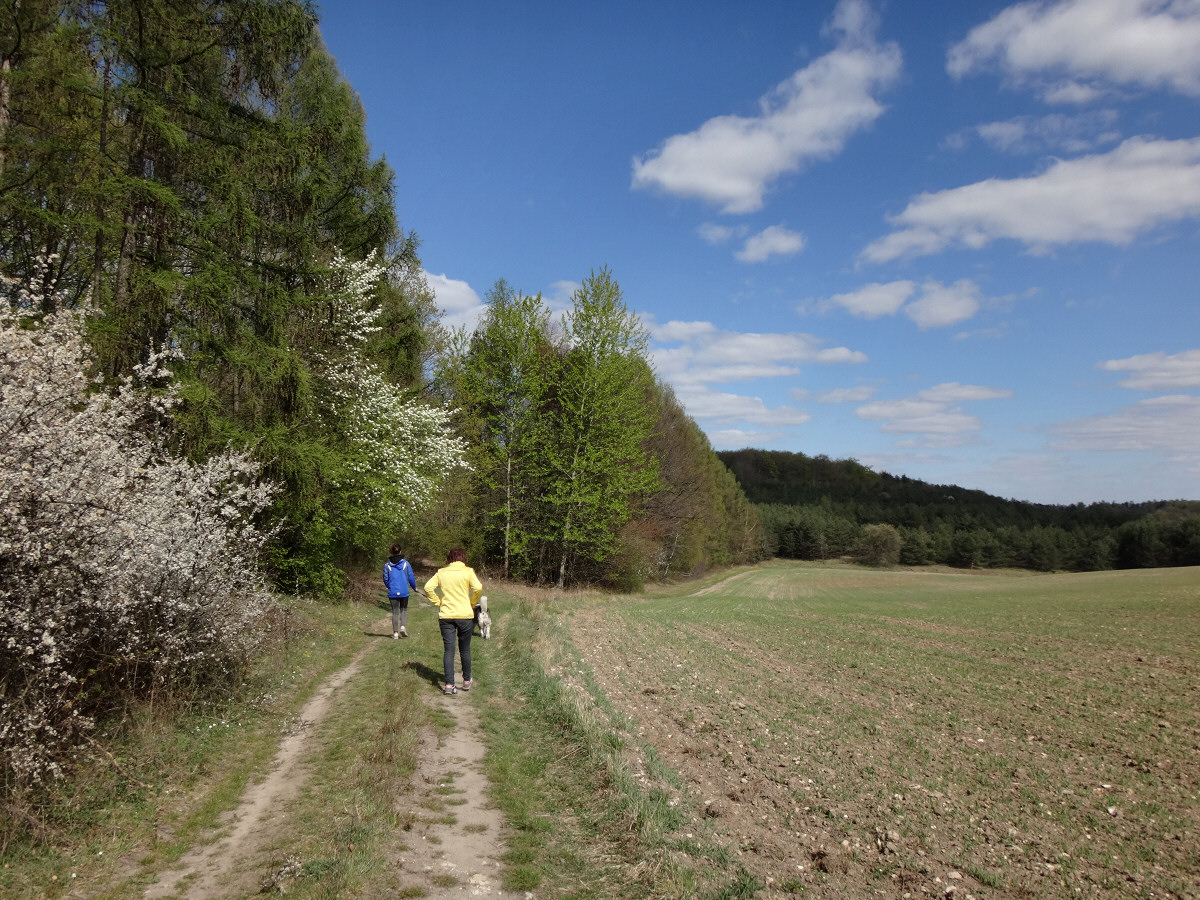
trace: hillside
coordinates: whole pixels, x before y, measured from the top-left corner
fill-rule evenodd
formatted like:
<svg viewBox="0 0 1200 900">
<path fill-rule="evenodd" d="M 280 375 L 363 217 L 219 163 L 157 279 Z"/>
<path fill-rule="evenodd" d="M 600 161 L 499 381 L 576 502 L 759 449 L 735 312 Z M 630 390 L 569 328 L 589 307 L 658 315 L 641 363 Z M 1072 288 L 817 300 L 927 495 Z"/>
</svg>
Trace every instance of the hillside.
<svg viewBox="0 0 1200 900">
<path fill-rule="evenodd" d="M 853 459 L 834 460 L 826 456 L 756 449 L 717 452 L 718 456 L 733 473 L 750 501 L 757 504 L 810 505 L 825 502 L 837 505 L 853 505 L 866 515 L 861 521 L 881 521 L 899 525 L 919 525 L 934 520 L 978 521 L 997 525 L 1074 527 L 1080 525 L 1104 525 L 1113 527 L 1151 515 L 1171 520 L 1200 514 L 1200 501 L 1175 500 L 1134 503 L 1102 503 L 1062 505 L 1041 504 L 1004 498 L 955 485 L 933 484 L 921 480 L 874 471 Z"/>
<path fill-rule="evenodd" d="M 968 567 L 1023 566 L 1040 570 L 1126 568 L 1200 564 L 1200 502 L 1184 500 L 1053 505 L 1006 499 L 954 485 L 940 485 L 872 470 L 853 459 L 841 460 L 781 451 L 746 449 L 718 453 L 752 503 L 759 506 L 774 554 L 792 558 L 824 558 L 856 552 L 866 525 L 885 525 L 896 529 L 899 537 L 899 561 L 911 564 L 940 563 Z"/>
</svg>

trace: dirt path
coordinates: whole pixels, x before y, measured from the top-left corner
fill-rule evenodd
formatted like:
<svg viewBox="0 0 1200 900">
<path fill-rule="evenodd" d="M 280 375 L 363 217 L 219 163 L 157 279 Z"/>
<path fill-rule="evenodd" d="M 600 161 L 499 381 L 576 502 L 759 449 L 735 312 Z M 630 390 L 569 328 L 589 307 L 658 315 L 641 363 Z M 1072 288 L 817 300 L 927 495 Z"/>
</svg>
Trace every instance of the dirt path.
<svg viewBox="0 0 1200 900">
<path fill-rule="evenodd" d="M 174 896 L 182 889 L 190 900 L 207 900 L 256 893 L 261 873 L 256 870 L 237 872 L 238 862 L 253 858 L 262 847 L 283 804 L 296 794 L 303 782 L 296 771 L 312 734 L 331 708 L 335 693 L 355 675 L 371 646 L 361 649 L 348 665 L 325 681 L 299 713 L 296 723 L 281 743 L 266 778 L 248 787 L 235 810 L 222 815 L 219 820 L 221 827 L 231 826 L 217 841 L 194 848 L 183 856 L 175 868 L 164 873 L 144 893 L 145 900 L 156 900 Z"/>
<path fill-rule="evenodd" d="M 390 854 L 395 889 L 420 887 L 424 898 L 486 897 L 531 900 L 532 893 L 505 893 L 500 887 L 501 856 L 506 849 L 502 839 L 503 817 L 487 800 L 488 781 L 481 765 L 485 748 L 480 736 L 479 717 L 468 692 L 449 697 L 430 692 L 427 702 L 443 709 L 455 722 L 447 738 L 440 740 L 432 733 L 424 735 L 413 793 L 404 803 L 413 827 L 399 834 Z M 338 691 L 357 674 L 365 657 L 378 643 L 363 648 L 346 667 L 328 678 L 299 713 L 295 725 L 281 743 L 265 779 L 248 787 L 235 809 L 220 816 L 216 840 L 191 850 L 144 892 L 144 900 L 183 897 L 194 900 L 248 897 L 260 893 L 264 871 L 258 863 L 289 802 L 304 784 L 303 759 L 316 732 L 335 701 Z M 382 620 L 377 629 L 390 628 L 390 620 Z"/>
<path fill-rule="evenodd" d="M 480 736 L 479 717 L 468 693 L 461 692 L 456 696 L 437 695 L 429 700 L 454 719 L 454 727 L 442 741 L 428 734 L 420 751 L 421 765 L 415 779 L 413 810 L 417 812 L 413 826 L 394 850 L 395 884 L 400 889 L 420 887 L 425 891 L 420 896 L 434 900 L 469 897 L 518 898 L 531 899 L 533 894 L 505 892 L 501 888 L 501 856 L 506 849 L 502 837 L 503 821 L 500 812 L 491 806 L 487 798 L 488 781 L 481 766 L 485 748 Z"/>
</svg>

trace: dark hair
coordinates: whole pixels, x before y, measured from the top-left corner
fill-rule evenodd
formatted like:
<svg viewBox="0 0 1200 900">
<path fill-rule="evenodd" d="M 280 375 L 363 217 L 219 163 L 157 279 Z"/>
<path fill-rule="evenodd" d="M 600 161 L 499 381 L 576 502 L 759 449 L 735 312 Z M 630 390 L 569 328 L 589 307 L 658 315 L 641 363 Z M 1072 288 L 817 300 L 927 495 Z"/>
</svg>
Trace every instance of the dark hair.
<svg viewBox="0 0 1200 900">
<path fill-rule="evenodd" d="M 390 555 L 395 556 L 403 556 L 403 552 L 401 546 L 397 544 L 392 544 L 390 548 Z"/>
<path fill-rule="evenodd" d="M 448 552 L 447 563 L 461 562 L 465 563 L 466 559 L 466 554 L 464 549 L 460 547 L 455 547 Z"/>
</svg>

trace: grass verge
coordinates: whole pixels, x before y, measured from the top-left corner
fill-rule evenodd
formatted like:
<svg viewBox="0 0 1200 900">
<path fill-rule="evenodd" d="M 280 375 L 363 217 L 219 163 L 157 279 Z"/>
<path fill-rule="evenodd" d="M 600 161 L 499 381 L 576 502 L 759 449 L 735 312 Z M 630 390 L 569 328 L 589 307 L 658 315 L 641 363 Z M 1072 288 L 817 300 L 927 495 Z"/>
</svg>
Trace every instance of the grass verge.
<svg viewBox="0 0 1200 900">
<path fill-rule="evenodd" d="M 122 719 L 100 727 L 86 750 L 78 755 L 72 775 L 43 796 L 5 799 L 0 828 L 0 894 L 6 898 L 53 898 L 69 894 L 114 899 L 138 894 L 156 872 L 173 862 L 206 830 L 215 826 L 219 814 L 235 805 L 253 772 L 261 771 L 276 751 L 281 731 L 326 677 L 346 664 L 361 644 L 364 627 L 381 615 L 371 604 L 327 606 L 300 600 L 286 600 L 274 620 L 268 649 L 232 696 L 161 699 L 129 704 Z"/>
<path fill-rule="evenodd" d="M 586 668 L 572 644 L 563 618 L 552 607 L 553 601 L 503 596 L 493 592 L 508 607 L 490 663 L 497 671 L 481 683 L 483 725 L 489 737 L 488 772 L 493 784 L 493 798 L 511 824 L 504 887 L 512 891 L 538 890 L 539 896 L 599 900 L 603 898 L 748 897 L 761 886 L 720 851 L 685 831 L 694 820 L 672 772 L 659 761 L 652 747 L 637 740 L 599 691 L 574 689 L 558 675 L 566 668 L 582 673 Z"/>
</svg>

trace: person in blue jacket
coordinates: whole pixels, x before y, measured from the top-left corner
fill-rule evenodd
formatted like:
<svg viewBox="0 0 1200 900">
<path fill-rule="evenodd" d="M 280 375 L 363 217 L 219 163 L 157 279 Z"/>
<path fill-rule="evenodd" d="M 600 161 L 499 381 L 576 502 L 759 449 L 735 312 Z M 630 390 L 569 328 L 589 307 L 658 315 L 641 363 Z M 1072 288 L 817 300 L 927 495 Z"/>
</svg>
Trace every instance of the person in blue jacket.
<svg viewBox="0 0 1200 900">
<path fill-rule="evenodd" d="M 411 565 L 405 558 L 400 545 L 394 544 L 390 548 L 390 556 L 383 568 L 382 578 L 387 590 L 392 612 L 393 638 L 408 637 L 406 626 L 410 588 L 416 589 L 415 575 Z"/>
</svg>

